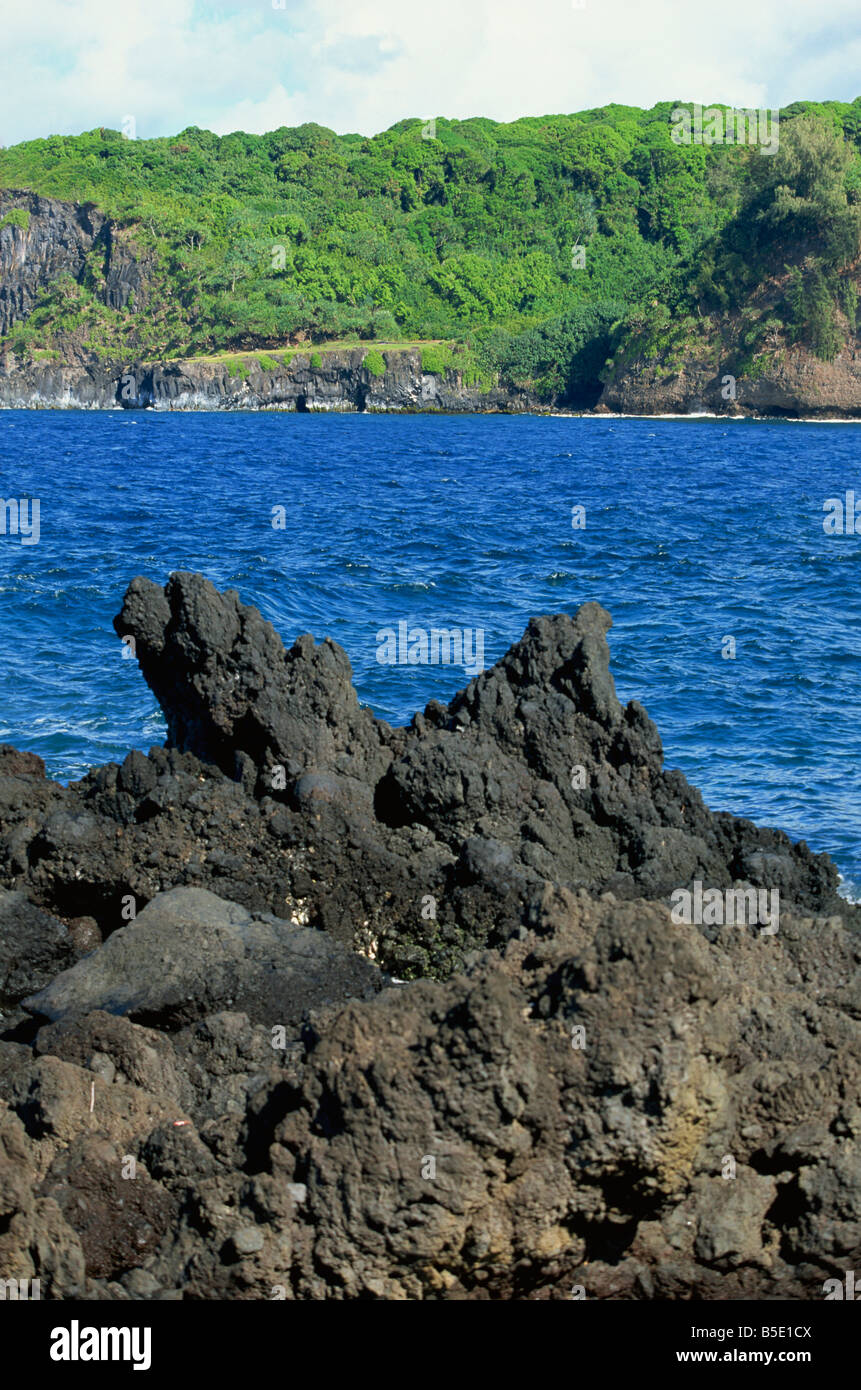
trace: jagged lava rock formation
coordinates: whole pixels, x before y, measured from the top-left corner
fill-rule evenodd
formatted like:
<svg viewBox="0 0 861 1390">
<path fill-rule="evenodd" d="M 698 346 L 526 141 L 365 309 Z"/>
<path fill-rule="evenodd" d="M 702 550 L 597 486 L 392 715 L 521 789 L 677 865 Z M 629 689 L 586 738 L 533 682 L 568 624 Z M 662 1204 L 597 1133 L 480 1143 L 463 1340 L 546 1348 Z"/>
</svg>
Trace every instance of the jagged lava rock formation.
<svg viewBox="0 0 861 1390">
<path fill-rule="evenodd" d="M 521 641 L 446 706 L 433 702 L 406 728 L 391 728 L 359 705 L 345 652 L 302 635 L 289 650 L 259 613 L 196 575 L 176 573 L 165 586 L 134 579 L 115 623 L 166 713 L 169 746 L 96 770 L 68 789 L 46 780 L 38 760 L 0 748 L 0 1005 L 6 1016 L 0 1044 L 0 1268 L 6 1277 L 42 1278 L 47 1296 L 96 1298 L 563 1298 L 578 1284 L 592 1298 L 814 1298 L 861 1255 L 861 946 L 854 909 L 837 897 L 835 866 L 784 835 L 708 809 L 680 773 L 664 770 L 659 734 L 638 703 L 620 706 L 609 669 L 608 614 L 598 605 L 531 621 Z M 676 926 L 666 898 L 697 880 L 720 889 L 743 885 L 780 890 L 780 932 L 763 936 L 755 926 Z"/>
</svg>

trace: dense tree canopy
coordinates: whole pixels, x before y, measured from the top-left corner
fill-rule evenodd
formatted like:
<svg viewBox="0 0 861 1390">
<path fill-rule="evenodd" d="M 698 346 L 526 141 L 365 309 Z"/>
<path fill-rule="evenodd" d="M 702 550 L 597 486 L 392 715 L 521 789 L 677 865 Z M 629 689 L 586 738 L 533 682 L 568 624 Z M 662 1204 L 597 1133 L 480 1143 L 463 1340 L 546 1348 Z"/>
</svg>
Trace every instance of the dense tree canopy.
<svg viewBox="0 0 861 1390">
<path fill-rule="evenodd" d="M 110 129 L 33 141 L 0 151 L 0 185 L 95 204 L 116 220 L 155 267 L 163 289 L 157 314 L 97 310 L 99 267 L 82 285 L 55 287 L 13 340 L 50 349 L 60 329 L 89 314 L 92 349 L 107 357 L 137 351 L 169 355 L 291 343 L 305 334 L 317 343 L 343 338 L 466 340 L 484 369 L 561 386 L 598 369 L 611 346 L 611 331 L 658 340 L 666 313 L 676 319 L 739 311 L 769 276 L 783 282 L 767 314 L 827 356 L 855 317 L 844 270 L 857 257 L 861 208 L 861 105 L 800 103 L 781 113 L 779 149 L 773 155 L 735 144 L 673 143 L 670 101 L 647 111 L 625 106 L 499 124 L 489 120 L 405 120 L 375 137 L 341 136 L 319 125 L 221 137 L 193 127 L 170 139 L 131 140 Z"/>
</svg>

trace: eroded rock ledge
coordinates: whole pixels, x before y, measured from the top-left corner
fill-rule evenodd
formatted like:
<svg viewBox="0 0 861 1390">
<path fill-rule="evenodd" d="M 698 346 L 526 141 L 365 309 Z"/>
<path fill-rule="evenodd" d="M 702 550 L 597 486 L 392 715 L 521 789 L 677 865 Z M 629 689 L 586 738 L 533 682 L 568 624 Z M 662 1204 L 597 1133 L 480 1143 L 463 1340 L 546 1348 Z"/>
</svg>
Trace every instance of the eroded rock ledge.
<svg viewBox="0 0 861 1390">
<path fill-rule="evenodd" d="M 589 1298 L 822 1298 L 822 1281 L 856 1266 L 861 1252 L 861 944 L 854 909 L 837 898 L 835 866 L 779 833 L 708 809 L 679 773 L 665 770 L 659 734 L 639 704 L 620 705 L 609 668 L 608 615 L 599 605 L 531 621 L 521 641 L 446 706 L 433 701 L 406 729 L 392 729 L 359 705 L 345 652 L 302 635 L 288 650 L 259 613 L 195 575 L 177 573 L 164 586 L 135 579 L 115 622 L 166 713 L 169 746 L 99 769 L 68 789 L 49 781 L 33 757 L 0 748 L 0 1097 L 0 1273 L 43 1280 L 43 1298 L 567 1298 L 578 1284 Z M 667 896 L 697 880 L 720 889 L 743 884 L 780 891 L 780 931 L 768 937 L 752 926 L 675 926 Z"/>
<path fill-rule="evenodd" d="M 423 369 L 421 352 L 413 348 L 384 351 L 385 372 L 378 377 L 365 366 L 367 349 L 324 351 L 317 366 L 313 350 L 294 353 L 286 366 L 270 357 L 271 366 L 264 368 L 259 361 L 270 354 L 244 355 L 242 372 L 233 371 L 226 360 L 147 361 L 111 366 L 88 361 L 45 361 L 18 363 L 11 354 L 0 358 L 0 408 L 145 409 L 180 411 L 235 410 L 273 410 L 314 413 L 392 412 L 495 413 L 549 412 L 556 407 L 525 387 L 499 386 L 486 389 L 467 385 L 458 370 L 427 374 Z"/>
</svg>

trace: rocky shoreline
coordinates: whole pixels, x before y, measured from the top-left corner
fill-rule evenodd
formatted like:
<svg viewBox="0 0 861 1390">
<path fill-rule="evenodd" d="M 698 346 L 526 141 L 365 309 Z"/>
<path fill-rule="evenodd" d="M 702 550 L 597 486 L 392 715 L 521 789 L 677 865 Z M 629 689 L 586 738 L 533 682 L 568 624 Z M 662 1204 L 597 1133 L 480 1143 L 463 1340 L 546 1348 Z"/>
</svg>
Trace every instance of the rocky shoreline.
<svg viewBox="0 0 861 1390">
<path fill-rule="evenodd" d="M 173 574 L 165 587 L 136 578 L 114 623 L 167 716 L 168 745 L 95 770 L 68 788 L 47 780 L 38 757 L 0 748 L 0 1277 L 41 1281 L 43 1299 L 816 1299 L 861 1258 L 861 936 L 858 910 L 838 897 L 835 865 L 778 832 L 708 809 L 680 773 L 664 769 L 660 735 L 639 704 L 620 705 L 609 668 L 608 613 L 592 602 L 571 616 L 533 618 L 522 639 L 446 706 L 432 701 L 408 728 L 392 728 L 359 705 L 343 649 L 302 635 L 288 650 L 260 614 L 197 575 Z M 769 935 L 754 923 L 678 925 L 672 896 L 698 884 L 720 894 L 752 888 L 780 895 L 779 930 Z"/>
<path fill-rule="evenodd" d="M 687 360 L 682 367 L 669 370 L 664 364 L 652 362 L 622 368 L 602 392 L 599 408 L 625 415 L 677 415 L 709 413 L 731 417 L 861 420 L 861 347 L 854 341 L 838 353 L 833 362 L 825 362 L 799 345 L 774 354 L 773 361 L 753 374 L 734 376 L 732 354 L 728 352 L 725 364 L 716 367 L 714 361 Z"/>
<path fill-rule="evenodd" d="M 154 410 L 183 412 L 272 410 L 305 413 L 393 413 L 610 415 L 651 417 L 711 414 L 728 418 L 861 420 L 861 351 L 846 351 L 828 365 L 798 348 L 772 370 L 752 378 L 734 377 L 735 398 L 725 399 L 727 374 L 710 364 L 689 363 L 672 375 L 653 364 L 625 370 L 602 388 L 594 407 L 575 408 L 563 399 L 546 399 L 525 387 L 499 385 L 488 389 L 465 384 L 462 372 L 426 373 L 419 349 L 384 351 L 385 372 L 377 376 L 365 366 L 366 348 L 346 351 L 322 351 L 320 365 L 312 365 L 313 350 L 293 352 L 288 365 L 261 366 L 268 354 L 243 354 L 241 372 L 226 359 L 133 363 L 124 368 L 50 362 L 22 364 L 0 357 L 0 409 Z"/>
<path fill-rule="evenodd" d="M 232 370 L 228 361 L 191 361 L 136 364 L 114 369 L 92 365 L 64 365 L 48 362 L 22 366 L 0 359 L 0 409 L 149 409 L 179 411 L 237 410 L 275 410 L 299 412 L 434 412 L 453 413 L 546 412 L 551 408 L 528 390 L 500 387 L 485 390 L 465 385 L 460 372 L 425 373 L 418 349 L 385 351 L 386 372 L 378 377 L 364 365 L 367 348 L 348 351 L 323 351 L 320 366 L 312 365 L 313 350 L 291 353 L 290 365 L 264 368 L 258 360 L 268 354 L 242 354 L 243 371 Z"/>
</svg>

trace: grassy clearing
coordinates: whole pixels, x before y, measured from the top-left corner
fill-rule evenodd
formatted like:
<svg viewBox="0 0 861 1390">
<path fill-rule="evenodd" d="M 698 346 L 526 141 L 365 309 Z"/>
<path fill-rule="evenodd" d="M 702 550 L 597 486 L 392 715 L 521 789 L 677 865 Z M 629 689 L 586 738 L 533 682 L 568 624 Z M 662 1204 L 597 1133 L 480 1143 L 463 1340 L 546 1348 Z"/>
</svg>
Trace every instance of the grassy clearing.
<svg viewBox="0 0 861 1390">
<path fill-rule="evenodd" d="M 436 339 L 394 341 L 348 340 L 326 342 L 322 344 L 305 344 L 284 349 L 274 346 L 263 349 L 258 348 L 244 352 L 233 351 L 176 359 L 197 364 L 228 364 L 236 362 L 250 363 L 256 361 L 262 365 L 263 359 L 281 366 L 299 354 L 322 357 L 333 352 L 361 351 L 365 355 L 375 352 L 379 354 L 389 351 L 421 351 L 443 345 L 446 340 Z M 274 369 L 267 365 L 266 370 Z"/>
</svg>

